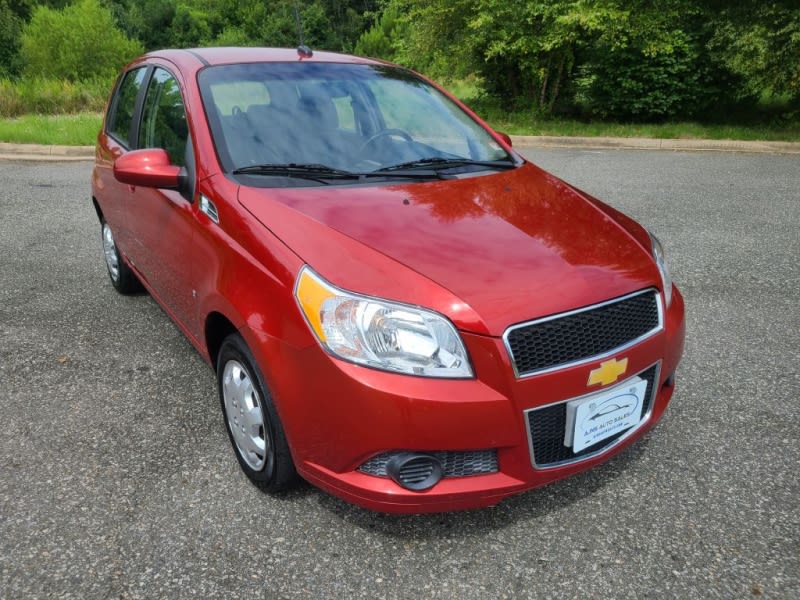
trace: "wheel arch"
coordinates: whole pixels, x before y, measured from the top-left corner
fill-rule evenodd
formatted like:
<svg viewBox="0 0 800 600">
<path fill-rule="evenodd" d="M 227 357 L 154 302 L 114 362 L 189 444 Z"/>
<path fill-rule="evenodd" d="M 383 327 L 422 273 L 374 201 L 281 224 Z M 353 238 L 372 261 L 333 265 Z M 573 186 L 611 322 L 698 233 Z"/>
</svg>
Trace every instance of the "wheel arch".
<svg viewBox="0 0 800 600">
<path fill-rule="evenodd" d="M 103 221 L 104 217 L 102 210 L 96 198 L 97 197 L 92 196 L 92 203 L 98 218 L 101 222 Z"/>
<path fill-rule="evenodd" d="M 226 337 L 233 333 L 238 332 L 238 328 L 223 314 L 217 311 L 213 311 L 206 316 L 204 331 L 205 342 L 206 348 L 210 362 L 215 371 L 217 367 L 217 358 L 222 345 Z"/>
</svg>

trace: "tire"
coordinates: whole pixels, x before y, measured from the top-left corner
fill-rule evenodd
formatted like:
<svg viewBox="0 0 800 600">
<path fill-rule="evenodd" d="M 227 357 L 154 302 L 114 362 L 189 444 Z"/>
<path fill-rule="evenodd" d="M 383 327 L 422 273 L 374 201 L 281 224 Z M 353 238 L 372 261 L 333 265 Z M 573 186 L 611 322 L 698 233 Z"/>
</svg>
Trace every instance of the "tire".
<svg viewBox="0 0 800 600">
<path fill-rule="evenodd" d="M 231 334 L 224 341 L 217 357 L 217 375 L 219 396 L 227 432 L 240 466 L 249 479 L 263 491 L 274 493 L 289 489 L 295 485 L 298 478 L 283 428 L 270 394 L 251 352 L 239 334 Z"/>
<path fill-rule="evenodd" d="M 131 269 L 122 257 L 117 247 L 110 227 L 105 220 L 101 220 L 101 237 L 103 248 L 104 256 L 110 280 L 114 288 L 120 293 L 126 295 L 137 293 L 142 291 L 142 286 L 138 279 Z"/>
</svg>

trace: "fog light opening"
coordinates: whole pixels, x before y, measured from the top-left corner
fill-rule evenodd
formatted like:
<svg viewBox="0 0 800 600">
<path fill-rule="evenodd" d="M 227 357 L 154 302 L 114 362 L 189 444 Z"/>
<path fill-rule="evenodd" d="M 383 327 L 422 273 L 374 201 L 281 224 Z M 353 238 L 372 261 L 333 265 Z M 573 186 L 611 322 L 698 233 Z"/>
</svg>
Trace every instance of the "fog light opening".
<svg viewBox="0 0 800 600">
<path fill-rule="evenodd" d="M 443 475 L 442 465 L 436 457 L 427 454 L 407 453 L 403 453 L 393 456 L 388 462 L 386 468 L 387 474 L 395 483 L 408 490 L 421 492 L 430 489 L 442 479 Z"/>
</svg>

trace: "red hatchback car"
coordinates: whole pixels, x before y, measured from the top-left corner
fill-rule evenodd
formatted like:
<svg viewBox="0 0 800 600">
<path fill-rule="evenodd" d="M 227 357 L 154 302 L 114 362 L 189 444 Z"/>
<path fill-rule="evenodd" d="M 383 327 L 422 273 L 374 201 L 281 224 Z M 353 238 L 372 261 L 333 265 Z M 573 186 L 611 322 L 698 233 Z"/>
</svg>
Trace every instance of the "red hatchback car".
<svg viewBox="0 0 800 600">
<path fill-rule="evenodd" d="M 92 191 L 111 283 L 123 294 L 146 288 L 216 371 L 225 424 L 242 470 L 263 490 L 280 491 L 302 477 L 333 494 L 369 509 L 392 512 L 428 512 L 480 507 L 597 465 L 638 439 L 661 417 L 670 399 L 684 340 L 684 303 L 672 283 L 657 239 L 633 220 L 538 168 L 513 151 L 509 141 L 436 85 L 406 69 L 377 61 L 330 53 L 268 49 L 220 48 L 153 52 L 128 65 L 116 83 L 97 145 Z"/>
</svg>

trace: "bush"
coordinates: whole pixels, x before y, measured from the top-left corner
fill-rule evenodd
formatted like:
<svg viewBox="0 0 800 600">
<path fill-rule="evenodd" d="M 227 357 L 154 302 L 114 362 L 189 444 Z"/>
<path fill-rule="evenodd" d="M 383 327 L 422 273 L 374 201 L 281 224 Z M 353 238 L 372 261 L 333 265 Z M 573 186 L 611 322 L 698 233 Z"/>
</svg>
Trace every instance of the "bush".
<svg viewBox="0 0 800 600">
<path fill-rule="evenodd" d="M 662 39 L 656 40 L 645 37 L 632 39 L 626 44 L 611 45 L 600 40 L 590 48 L 572 84 L 572 95 L 578 108 L 584 115 L 627 121 L 660 121 L 676 118 L 719 118 L 735 112 L 752 108 L 755 99 L 744 90 L 741 78 L 732 72 L 706 51 L 707 35 L 698 24 L 687 28 L 662 32 Z"/>
<path fill-rule="evenodd" d="M 675 39 L 673 47 L 648 51 L 637 45 L 612 47 L 602 44 L 595 46 L 589 58 L 579 69 L 575 84 L 577 101 L 589 114 L 618 119 L 663 119 L 681 115 L 692 115 L 702 111 L 708 103 L 707 82 L 700 64 L 698 48 L 692 44 L 686 35 L 679 31 L 674 33 Z"/>
<path fill-rule="evenodd" d="M 115 26 L 111 13 L 100 5 L 97 0 L 79 0 L 60 11 L 40 5 L 35 10 L 29 23 L 25 25 L 22 33 L 21 54 L 24 64 L 24 74 L 28 77 L 41 77 L 74 81 L 94 79 L 111 79 L 124 64 L 143 51 L 141 43 L 129 39 Z"/>
<path fill-rule="evenodd" d="M 0 117 L 13 117 L 25 114 L 69 114 L 81 112 L 99 112 L 103 111 L 113 81 L 92 80 L 80 82 L 73 82 L 65 80 L 36 78 L 18 80 L 0 79 Z"/>
</svg>

